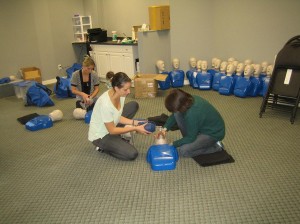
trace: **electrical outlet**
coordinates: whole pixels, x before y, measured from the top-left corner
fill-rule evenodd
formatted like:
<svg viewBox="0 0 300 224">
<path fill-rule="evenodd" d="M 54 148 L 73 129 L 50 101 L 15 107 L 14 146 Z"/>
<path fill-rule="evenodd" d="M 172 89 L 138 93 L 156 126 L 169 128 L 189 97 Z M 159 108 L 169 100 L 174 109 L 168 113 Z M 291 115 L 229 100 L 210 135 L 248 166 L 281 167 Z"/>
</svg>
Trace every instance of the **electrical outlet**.
<svg viewBox="0 0 300 224">
<path fill-rule="evenodd" d="M 62 65 L 60 64 L 58 64 L 58 70 L 62 70 Z"/>
</svg>

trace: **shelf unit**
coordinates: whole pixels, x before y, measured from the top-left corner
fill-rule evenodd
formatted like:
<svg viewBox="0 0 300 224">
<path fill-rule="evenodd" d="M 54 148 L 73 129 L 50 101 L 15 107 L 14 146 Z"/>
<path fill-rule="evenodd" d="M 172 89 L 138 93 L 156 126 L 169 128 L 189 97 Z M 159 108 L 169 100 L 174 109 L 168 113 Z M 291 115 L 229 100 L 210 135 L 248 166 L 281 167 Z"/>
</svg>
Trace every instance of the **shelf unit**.
<svg viewBox="0 0 300 224">
<path fill-rule="evenodd" d="M 74 38 L 74 42 L 86 42 L 87 30 L 92 28 L 92 23 L 91 16 L 76 16 L 72 18 L 73 26 Z"/>
</svg>

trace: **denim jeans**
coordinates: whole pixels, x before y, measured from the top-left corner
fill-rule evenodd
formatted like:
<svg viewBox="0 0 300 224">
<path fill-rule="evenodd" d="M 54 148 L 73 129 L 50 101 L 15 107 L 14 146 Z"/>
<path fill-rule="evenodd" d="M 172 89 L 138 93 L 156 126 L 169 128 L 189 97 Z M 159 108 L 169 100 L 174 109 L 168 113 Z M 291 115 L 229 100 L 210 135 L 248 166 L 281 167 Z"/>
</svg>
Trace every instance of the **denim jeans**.
<svg viewBox="0 0 300 224">
<path fill-rule="evenodd" d="M 180 155 L 184 157 L 192 157 L 197 156 L 203 154 L 208 154 L 223 150 L 222 149 L 217 143 L 217 140 L 216 140 L 210 136 L 203 134 L 199 133 L 195 141 L 191 143 L 185 144 L 179 147 L 177 147 L 177 149 Z M 184 121 L 183 114 L 179 112 L 175 112 L 174 115 L 178 126 L 180 130 L 183 137 L 186 136 L 187 132 L 186 127 Z"/>
</svg>

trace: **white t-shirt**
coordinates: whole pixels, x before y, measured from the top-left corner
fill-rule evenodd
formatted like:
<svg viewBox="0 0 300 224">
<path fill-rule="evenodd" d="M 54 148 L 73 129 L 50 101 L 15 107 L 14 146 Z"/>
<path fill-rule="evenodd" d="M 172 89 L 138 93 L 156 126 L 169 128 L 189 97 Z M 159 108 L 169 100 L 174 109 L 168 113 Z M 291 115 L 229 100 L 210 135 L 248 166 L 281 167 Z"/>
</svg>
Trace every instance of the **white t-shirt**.
<svg viewBox="0 0 300 224">
<path fill-rule="evenodd" d="M 108 93 L 109 89 L 108 91 L 104 92 L 96 102 L 92 114 L 89 126 L 88 138 L 91 142 L 100 138 L 102 138 L 106 135 L 109 134 L 108 130 L 106 128 L 104 123 L 108 123 L 113 121 L 116 126 L 119 123 L 121 115 L 122 114 L 125 100 L 125 96 L 120 98 L 121 106 L 120 110 L 116 110 L 118 109 L 112 104 Z"/>
</svg>

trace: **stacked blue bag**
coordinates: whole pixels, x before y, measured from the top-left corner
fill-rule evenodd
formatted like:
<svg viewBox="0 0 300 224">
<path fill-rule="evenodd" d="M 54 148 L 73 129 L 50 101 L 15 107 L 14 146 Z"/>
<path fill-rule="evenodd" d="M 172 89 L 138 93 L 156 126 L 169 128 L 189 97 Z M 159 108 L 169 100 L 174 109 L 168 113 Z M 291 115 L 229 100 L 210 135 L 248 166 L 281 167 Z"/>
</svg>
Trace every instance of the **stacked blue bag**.
<svg viewBox="0 0 300 224">
<path fill-rule="evenodd" d="M 56 78 L 57 80 L 56 86 L 55 84 L 54 88 L 54 92 L 58 98 L 70 98 L 68 97 L 74 98 L 76 95 L 72 93 L 71 88 L 71 83 L 70 78 L 65 78 L 57 76 Z"/>
<path fill-rule="evenodd" d="M 26 95 L 26 106 L 36 106 L 40 107 L 47 106 L 54 106 L 54 103 L 50 97 L 52 91 L 44 85 L 36 82 L 32 82 L 34 83 L 28 88 Z"/>
</svg>

